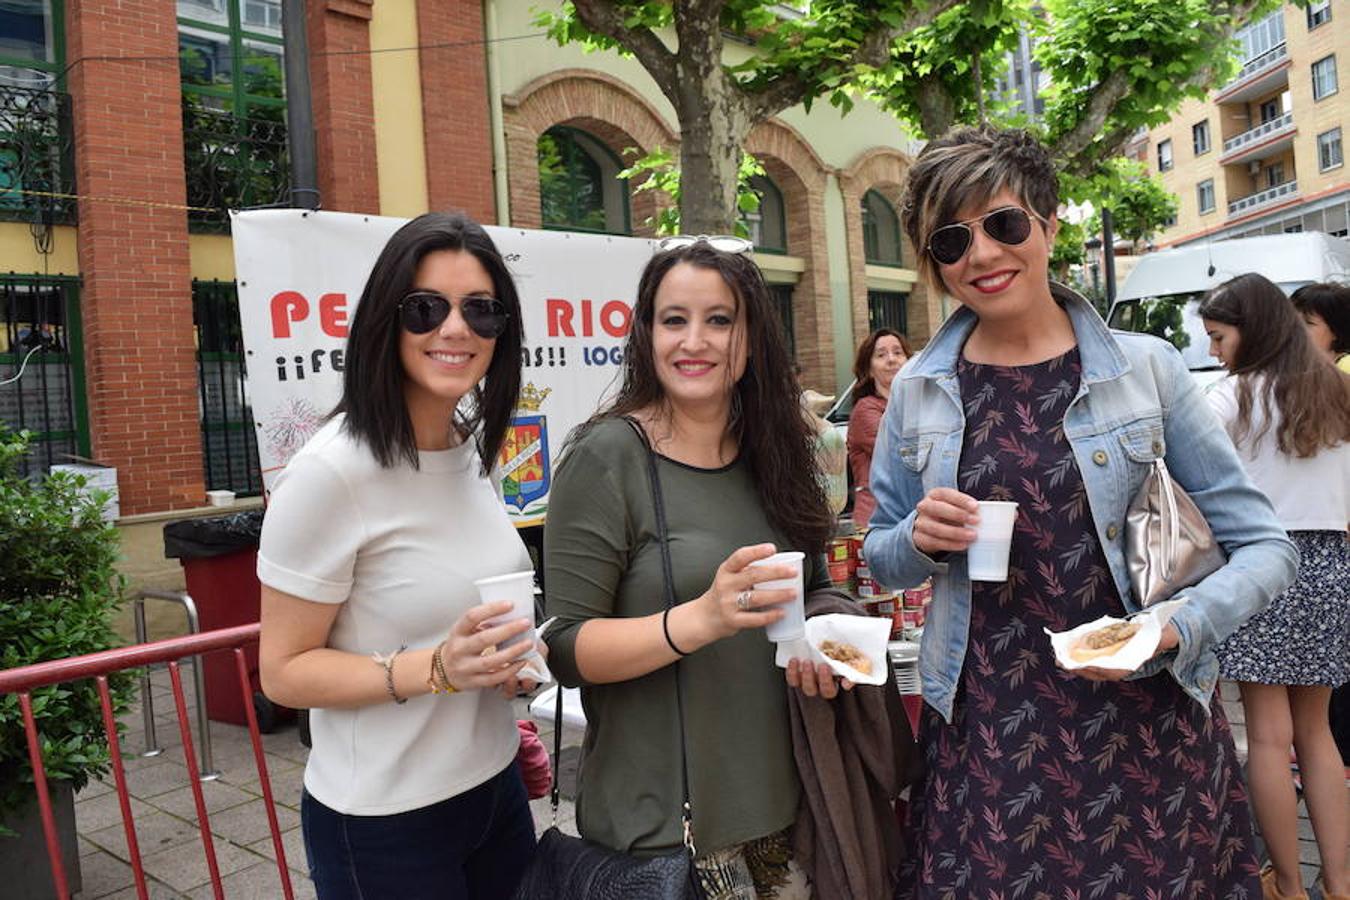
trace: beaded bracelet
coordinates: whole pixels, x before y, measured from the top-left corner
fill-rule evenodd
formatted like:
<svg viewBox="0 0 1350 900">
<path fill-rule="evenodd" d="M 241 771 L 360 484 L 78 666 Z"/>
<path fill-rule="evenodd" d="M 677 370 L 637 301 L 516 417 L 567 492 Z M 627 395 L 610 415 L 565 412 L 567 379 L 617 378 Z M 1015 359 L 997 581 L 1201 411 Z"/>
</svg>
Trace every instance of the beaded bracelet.
<svg viewBox="0 0 1350 900">
<path fill-rule="evenodd" d="M 394 662 L 398 655 L 407 649 L 405 644 L 386 656 L 377 652 L 371 654 L 373 660 L 384 668 L 387 692 L 396 704 L 405 704 L 407 699 L 398 695 L 395 686 L 393 672 Z"/>
<path fill-rule="evenodd" d="M 431 671 L 427 680 L 427 684 L 433 694 L 450 694 L 457 693 L 458 689 L 450 682 L 444 667 L 442 652 L 445 644 L 438 644 L 433 653 L 431 663 Z"/>
</svg>

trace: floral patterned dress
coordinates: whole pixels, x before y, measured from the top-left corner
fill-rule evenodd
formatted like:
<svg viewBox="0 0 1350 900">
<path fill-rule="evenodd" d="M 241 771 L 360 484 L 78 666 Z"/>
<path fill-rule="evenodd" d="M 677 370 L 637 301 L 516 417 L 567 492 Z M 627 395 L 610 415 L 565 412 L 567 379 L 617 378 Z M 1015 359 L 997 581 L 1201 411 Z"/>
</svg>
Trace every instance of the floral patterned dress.
<svg viewBox="0 0 1350 900">
<path fill-rule="evenodd" d="M 1085 486 L 1063 429 L 1063 415 L 1079 387 L 1080 363 L 1077 349 L 1055 359 L 1031 366 L 997 367 L 961 362 L 957 368 L 967 424 L 958 476 L 959 490 L 981 499 L 1015 500 L 1020 504 L 1006 583 L 974 583 L 969 643 L 951 724 L 926 706 L 920 730 L 928 770 L 910 808 L 909 834 L 917 850 L 898 892 L 898 897 L 1063 900 L 1261 897 L 1248 803 L 1227 721 L 1216 698 L 1209 716 L 1166 674 L 1125 682 L 1092 682 L 1058 669 L 1043 629 L 1062 630 L 1105 614 L 1122 615 L 1124 610 L 1093 528 Z"/>
</svg>

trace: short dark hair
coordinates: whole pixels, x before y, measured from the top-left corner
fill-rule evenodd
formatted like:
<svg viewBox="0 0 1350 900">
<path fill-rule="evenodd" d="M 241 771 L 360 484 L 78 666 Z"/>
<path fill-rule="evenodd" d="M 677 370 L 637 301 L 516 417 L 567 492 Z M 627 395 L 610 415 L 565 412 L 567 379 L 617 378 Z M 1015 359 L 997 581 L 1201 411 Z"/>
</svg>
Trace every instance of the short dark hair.
<svg viewBox="0 0 1350 900">
<path fill-rule="evenodd" d="M 472 254 L 490 275 L 495 296 L 508 309 L 507 329 L 497 338 L 484 382 L 474 388 L 467 409 L 463 406 L 456 412 L 456 425 L 464 439 L 475 436 L 485 476 L 495 462 L 518 400 L 523 337 L 520 304 L 514 281 L 498 249 L 483 227 L 463 214 L 434 212 L 421 215 L 401 227 L 387 242 L 371 271 L 352 321 L 347 344 L 342 398 L 332 414 L 345 414 L 344 430 L 368 446 L 382 467 L 391 468 L 403 459 L 418 468 L 418 450 L 403 391 L 405 375 L 400 356 L 402 329 L 398 304 L 414 288 L 418 266 L 429 253 L 442 250 L 458 250 Z"/>
<path fill-rule="evenodd" d="M 959 128 L 925 146 L 909 171 L 901 206 L 905 231 L 917 253 L 919 271 L 928 285 L 945 290 L 936 265 L 926 250 L 930 236 L 937 228 L 956 221 L 959 211 L 970 204 L 987 200 L 1008 188 L 1046 222 L 1055 214 L 1059 204 L 1059 181 L 1054 161 L 1045 147 L 1030 133 L 1022 129 L 1001 129 L 986 125 Z"/>
<path fill-rule="evenodd" d="M 884 327 L 875 330 L 868 335 L 859 346 L 855 356 L 853 371 L 855 380 L 852 395 L 855 402 L 867 396 L 877 394 L 877 387 L 871 373 L 871 358 L 879 341 L 883 337 L 889 336 L 897 338 L 906 357 L 912 357 L 914 354 L 909 343 L 903 334 L 894 329 Z"/>
<path fill-rule="evenodd" d="M 1326 323 L 1333 336 L 1332 350 L 1337 353 L 1350 353 L 1350 286 L 1328 282 L 1307 284 L 1295 290 L 1291 297 L 1294 306 L 1300 313 L 1317 315 Z"/>
<path fill-rule="evenodd" d="M 717 272 L 731 290 L 739 309 L 744 309 L 748 359 L 745 373 L 733 388 L 733 415 L 728 429 L 736 439 L 770 523 L 797 549 L 812 553 L 822 552 L 835 524 L 819 479 L 814 452 L 816 433 L 801 411 L 798 386 L 782 325 L 758 266 L 748 255 L 720 251 L 701 241 L 687 246 L 657 253 L 648 263 L 641 276 L 624 357 L 621 388 L 611 404 L 578 429 L 570 440 L 574 441 L 599 419 L 624 416 L 666 403 L 665 391 L 656 372 L 653 338 L 656 296 L 662 281 L 676 265 L 685 264 Z"/>
</svg>

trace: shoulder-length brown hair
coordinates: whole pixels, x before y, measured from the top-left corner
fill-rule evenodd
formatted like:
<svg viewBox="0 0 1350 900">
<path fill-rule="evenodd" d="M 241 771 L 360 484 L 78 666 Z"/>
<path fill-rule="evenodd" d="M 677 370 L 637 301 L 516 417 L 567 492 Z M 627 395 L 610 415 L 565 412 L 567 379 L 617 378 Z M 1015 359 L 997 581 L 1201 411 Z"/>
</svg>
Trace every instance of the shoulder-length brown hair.
<svg viewBox="0 0 1350 900">
<path fill-rule="evenodd" d="M 1230 370 L 1237 378 L 1238 418 L 1229 431 L 1237 445 L 1258 440 L 1274 425 L 1279 451 L 1303 458 L 1350 440 L 1350 375 L 1341 372 L 1317 350 L 1293 304 L 1275 284 L 1257 273 L 1243 274 L 1214 288 L 1199 305 L 1200 317 L 1238 328 L 1239 344 Z M 1253 435 L 1251 416 L 1258 395 L 1268 422 Z M 1259 381 L 1248 376 L 1264 375 Z"/>
<path fill-rule="evenodd" d="M 718 251 L 702 240 L 686 247 L 660 252 L 653 257 L 642 273 L 624 355 L 621 388 L 612 403 L 575 431 L 568 441 L 575 441 L 599 419 L 627 416 L 647 408 L 663 408 L 668 401 L 655 369 L 653 338 L 656 293 L 664 278 L 676 265 L 685 264 L 717 272 L 731 290 L 739 309 L 744 309 L 748 357 L 745 372 L 733 387 L 732 415 L 727 428 L 735 439 L 770 524 L 786 538 L 793 549 L 819 554 L 833 533 L 834 521 L 819 477 L 814 449 L 816 433 L 801 411 L 798 386 L 782 325 L 757 265 L 746 255 Z"/>
<path fill-rule="evenodd" d="M 853 371 L 855 381 L 852 391 L 852 397 L 855 402 L 865 397 L 874 395 L 878 393 L 875 381 L 871 374 L 871 359 L 877 344 L 882 337 L 889 336 L 897 338 L 907 358 L 912 358 L 914 354 L 908 341 L 904 335 L 893 329 L 884 327 L 871 332 L 860 345 L 855 356 Z"/>
</svg>

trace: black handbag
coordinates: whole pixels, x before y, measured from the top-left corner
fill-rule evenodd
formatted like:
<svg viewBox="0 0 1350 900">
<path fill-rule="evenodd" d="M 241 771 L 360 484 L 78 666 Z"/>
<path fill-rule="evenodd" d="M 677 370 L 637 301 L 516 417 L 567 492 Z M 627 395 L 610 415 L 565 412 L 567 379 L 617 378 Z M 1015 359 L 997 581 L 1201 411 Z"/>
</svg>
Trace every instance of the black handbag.
<svg viewBox="0 0 1350 900">
<path fill-rule="evenodd" d="M 675 663 L 675 692 L 681 743 L 681 754 L 683 847 L 676 852 L 652 857 L 638 857 L 561 833 L 556 824 L 560 795 L 557 767 L 561 746 L 563 696 L 561 684 L 557 690 L 553 744 L 554 772 L 550 793 L 553 824 L 541 835 L 534 858 L 516 890 L 513 900 L 700 900 L 704 897 L 693 862 L 695 853 L 689 788 L 679 661 Z M 674 587 L 666 520 L 655 455 L 641 426 L 631 419 L 626 419 L 641 439 L 646 450 L 650 483 L 661 549 L 667 614 L 674 604 Z"/>
</svg>

